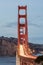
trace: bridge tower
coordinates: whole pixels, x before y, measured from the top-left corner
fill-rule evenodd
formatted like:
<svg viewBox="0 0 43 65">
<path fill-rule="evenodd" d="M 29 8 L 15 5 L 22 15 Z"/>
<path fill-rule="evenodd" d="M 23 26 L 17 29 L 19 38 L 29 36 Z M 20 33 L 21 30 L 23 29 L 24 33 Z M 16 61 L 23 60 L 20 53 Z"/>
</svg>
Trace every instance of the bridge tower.
<svg viewBox="0 0 43 65">
<path fill-rule="evenodd" d="M 20 44 L 25 45 L 26 49 L 27 52 L 28 46 L 28 34 L 27 21 L 27 6 L 18 6 L 18 48 Z"/>
<path fill-rule="evenodd" d="M 28 30 L 27 25 L 28 27 L 27 22 L 27 6 L 18 6 L 18 43 L 16 55 L 16 65 L 35 65 L 34 61 L 36 58 L 36 57 L 31 55 L 31 52 L 28 47 Z"/>
</svg>

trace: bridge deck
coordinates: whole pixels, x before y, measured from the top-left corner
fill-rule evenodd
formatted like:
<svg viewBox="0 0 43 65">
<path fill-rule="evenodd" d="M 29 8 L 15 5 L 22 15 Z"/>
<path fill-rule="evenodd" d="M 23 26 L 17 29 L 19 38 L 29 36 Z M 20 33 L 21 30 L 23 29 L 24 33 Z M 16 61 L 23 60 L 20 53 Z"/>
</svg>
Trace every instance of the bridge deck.
<svg viewBox="0 0 43 65">
<path fill-rule="evenodd" d="M 38 57 L 36 56 L 34 56 L 27 53 L 27 52 L 26 50 L 24 54 L 24 49 L 23 45 L 20 45 L 19 49 L 20 47 L 19 51 L 20 49 L 19 54 L 19 55 L 26 58 L 35 59 Z M 26 53 L 26 54 L 25 55 L 25 53 Z"/>
</svg>

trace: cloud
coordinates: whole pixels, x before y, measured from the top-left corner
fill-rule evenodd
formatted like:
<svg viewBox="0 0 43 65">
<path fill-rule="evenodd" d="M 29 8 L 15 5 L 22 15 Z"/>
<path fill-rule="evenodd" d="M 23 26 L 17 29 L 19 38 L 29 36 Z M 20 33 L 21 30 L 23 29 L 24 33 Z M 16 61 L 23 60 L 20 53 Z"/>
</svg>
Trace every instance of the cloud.
<svg viewBox="0 0 43 65">
<path fill-rule="evenodd" d="M 8 23 L 4 26 L 7 27 L 12 27 L 17 26 L 17 22 L 10 22 L 12 23 Z"/>
<path fill-rule="evenodd" d="M 40 25 L 33 23 L 29 23 L 29 25 L 37 27 L 40 27 Z"/>
<path fill-rule="evenodd" d="M 18 25 L 17 22 L 10 22 L 12 23 L 8 23 L 4 26 L 7 27 L 13 27 Z M 28 25 L 36 27 L 40 28 L 38 27 L 43 27 L 41 24 L 33 23 L 34 22 L 29 22 Z"/>
</svg>

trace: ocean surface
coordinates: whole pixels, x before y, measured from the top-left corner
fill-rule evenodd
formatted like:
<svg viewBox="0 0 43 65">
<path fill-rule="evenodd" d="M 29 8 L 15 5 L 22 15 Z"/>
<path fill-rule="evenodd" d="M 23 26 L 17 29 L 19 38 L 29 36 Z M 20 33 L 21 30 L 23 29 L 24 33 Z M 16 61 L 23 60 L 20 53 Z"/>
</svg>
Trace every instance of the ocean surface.
<svg viewBox="0 0 43 65">
<path fill-rule="evenodd" d="M 0 65 L 16 65 L 16 57 L 0 57 Z"/>
</svg>

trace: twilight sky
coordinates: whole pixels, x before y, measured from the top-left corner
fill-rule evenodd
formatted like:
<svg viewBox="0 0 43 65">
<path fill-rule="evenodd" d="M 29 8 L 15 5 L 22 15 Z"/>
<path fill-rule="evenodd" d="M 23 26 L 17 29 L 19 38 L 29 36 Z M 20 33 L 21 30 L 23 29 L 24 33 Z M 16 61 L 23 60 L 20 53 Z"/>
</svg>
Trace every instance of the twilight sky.
<svg viewBox="0 0 43 65">
<path fill-rule="evenodd" d="M 27 15 L 28 19 L 27 17 L 28 21 L 28 35 L 29 41 L 35 43 L 33 42 L 38 43 L 43 43 L 43 0 L 0 0 L 0 36 L 13 37 L 17 37 L 18 34 L 17 33 L 18 29 L 17 31 L 17 27 L 18 19 L 17 21 L 18 13 L 18 5 L 27 5 Z"/>
</svg>

